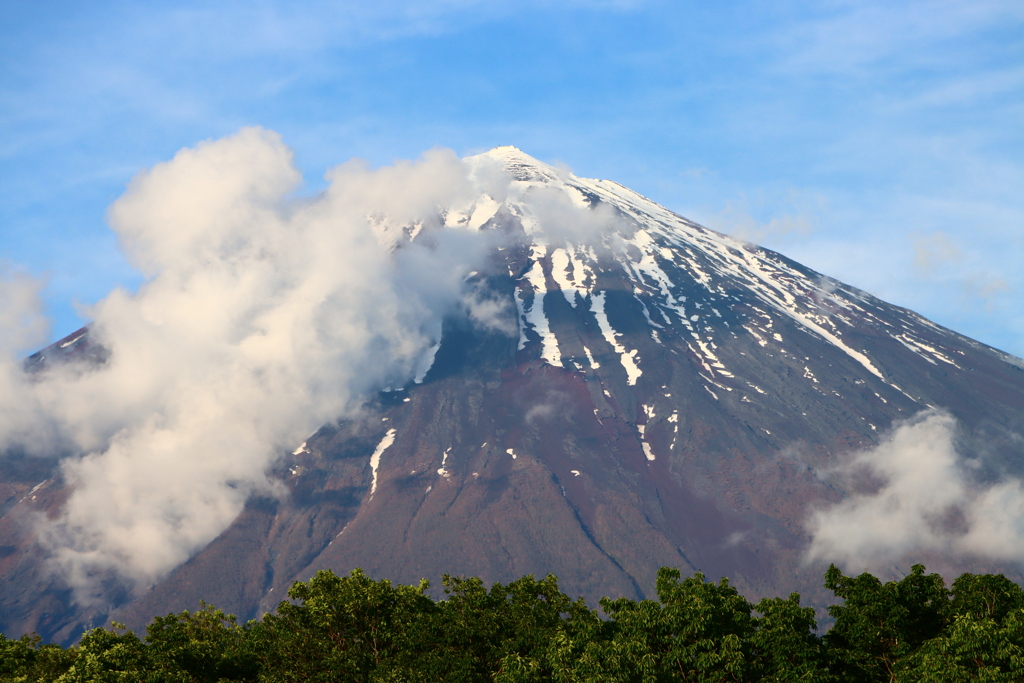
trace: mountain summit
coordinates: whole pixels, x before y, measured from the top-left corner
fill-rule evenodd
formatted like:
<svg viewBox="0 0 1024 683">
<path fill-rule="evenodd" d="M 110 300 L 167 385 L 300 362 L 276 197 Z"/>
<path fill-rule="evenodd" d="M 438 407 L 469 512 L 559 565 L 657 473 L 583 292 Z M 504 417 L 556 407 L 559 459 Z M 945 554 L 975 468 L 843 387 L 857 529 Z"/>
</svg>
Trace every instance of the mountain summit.
<svg viewBox="0 0 1024 683">
<path fill-rule="evenodd" d="M 906 544 L 908 551 L 953 570 L 1014 569 L 1019 557 L 985 549 L 969 493 L 916 503 L 894 486 L 932 467 L 928 449 L 913 463 L 893 445 L 948 432 L 951 463 L 935 461 L 981 493 L 1024 477 L 1024 363 L 765 249 L 703 227 L 614 182 L 581 178 L 538 161 L 510 146 L 463 160 L 484 186 L 495 173 L 507 179 L 463 205 L 444 208 L 433 224 L 370 220 L 378 240 L 396 253 L 446 227 L 496 235 L 485 266 L 467 278 L 468 305 L 448 314 L 413 383 L 380 391 L 356 416 L 323 427 L 274 466 L 281 495 L 252 497 L 229 529 L 143 595 L 123 595 L 114 611 L 74 607 L 60 581 L 38 570 L 44 561 L 22 521 L 32 508 L 57 509 L 67 493 L 42 461 L 4 460 L 5 515 L 0 520 L 2 627 L 9 635 L 35 629 L 47 637 L 70 638 L 83 626 L 112 617 L 138 628 L 154 615 L 194 607 L 201 598 L 245 619 L 274 608 L 290 584 L 326 567 L 342 573 L 359 566 L 372 576 L 406 582 L 452 573 L 506 581 L 528 573 L 557 575 L 566 594 L 587 596 L 651 596 L 658 566 L 729 577 L 749 596 L 800 591 L 814 600 L 830 553 L 830 533 L 848 533 L 850 543 L 870 547 L 867 511 L 877 508 L 883 545 L 887 529 L 912 507 L 932 540 Z M 31 358 L 33 372 L 61 360 L 90 341 L 81 331 Z M 942 551 L 943 539 L 972 539 L 956 557 Z M 829 510 L 846 510 L 850 526 L 837 532 Z"/>
</svg>

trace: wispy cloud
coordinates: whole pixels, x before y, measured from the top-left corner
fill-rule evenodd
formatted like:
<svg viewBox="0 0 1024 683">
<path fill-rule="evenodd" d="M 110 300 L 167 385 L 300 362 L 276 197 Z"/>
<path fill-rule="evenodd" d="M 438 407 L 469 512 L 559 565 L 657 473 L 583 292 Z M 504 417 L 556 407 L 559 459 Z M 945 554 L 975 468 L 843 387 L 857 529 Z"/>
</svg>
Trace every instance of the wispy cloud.
<svg viewBox="0 0 1024 683">
<path fill-rule="evenodd" d="M 921 270 L 926 276 L 934 273 L 936 269 L 948 264 L 962 261 L 964 257 L 963 251 L 957 246 L 945 232 L 938 231 L 928 234 L 921 234 L 913 236 L 914 260 L 915 266 Z"/>
<path fill-rule="evenodd" d="M 819 5 L 808 12 L 791 14 L 792 21 L 772 35 L 769 40 L 787 55 L 774 66 L 794 72 L 877 78 L 880 74 L 957 64 L 957 45 L 950 43 L 964 36 L 1002 28 L 1008 23 L 1024 21 L 1024 10 L 1019 3 L 1003 0 L 916 0 L 898 3 L 837 0 Z M 933 49 L 938 43 L 948 49 Z"/>
<path fill-rule="evenodd" d="M 23 353 L 42 343 L 48 331 L 47 321 L 42 313 L 42 302 L 40 294 L 43 282 L 34 278 L 10 265 L 0 260 L 0 451 L 10 442 L 37 439 L 46 440 L 48 430 L 34 401 L 25 399 L 23 390 L 25 379 L 20 364 L 20 358 Z"/>
<path fill-rule="evenodd" d="M 44 340 L 48 331 L 48 322 L 42 312 L 41 291 L 45 283 L 13 265 L 0 260 L 0 328 L 4 333 L 0 338 L 0 357 L 15 355 L 28 350 L 32 350 Z"/>
<path fill-rule="evenodd" d="M 805 238 L 814 231 L 820 217 L 826 210 L 824 197 L 820 195 L 806 196 L 791 190 L 782 197 L 774 196 L 770 202 L 761 197 L 756 200 L 747 195 L 727 202 L 723 210 L 703 219 L 707 226 L 759 245 L 777 245 Z"/>
</svg>

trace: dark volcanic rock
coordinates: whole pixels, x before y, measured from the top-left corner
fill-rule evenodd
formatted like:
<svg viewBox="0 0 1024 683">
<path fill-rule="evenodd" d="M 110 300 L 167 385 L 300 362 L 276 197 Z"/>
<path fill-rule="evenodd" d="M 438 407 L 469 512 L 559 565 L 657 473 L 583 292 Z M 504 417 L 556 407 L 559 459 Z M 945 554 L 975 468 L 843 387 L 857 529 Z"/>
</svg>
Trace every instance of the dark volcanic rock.
<svg viewBox="0 0 1024 683">
<path fill-rule="evenodd" d="M 803 524 L 810 506 L 843 499 L 847 492 L 824 473 L 853 451 L 874 446 L 895 423 L 935 406 L 955 415 L 967 436 L 988 445 L 978 456 L 995 472 L 1024 477 L 1024 461 L 1012 438 L 1024 432 L 1024 363 L 765 250 L 694 225 L 615 183 L 562 176 L 517 150 L 493 150 L 519 180 L 513 193 L 480 228 L 507 231 L 515 243 L 494 253 L 487 271 L 476 275 L 476 286 L 518 306 L 519 336 L 475 327 L 460 313 L 449 317 L 433 365 L 421 383 L 379 394 L 358 417 L 325 427 L 282 461 L 276 473 L 289 492 L 278 500 L 254 499 L 229 529 L 161 583 L 106 615 L 139 629 L 155 614 L 195 607 L 201 598 L 245 619 L 274 608 L 291 583 L 326 567 L 342 573 L 359 566 L 373 576 L 409 583 L 447 573 L 479 576 L 488 582 L 554 572 L 569 595 L 651 596 L 656 569 L 664 564 L 732 579 L 749 598 L 798 590 L 819 604 L 827 598 L 820 586 L 821 567 L 801 562 L 808 540 Z M 6 634 L 36 628 L 46 637 L 74 637 L 72 625 L 92 624 L 100 617 L 71 607 L 67 593 L 42 572 L 42 560 L 21 520 L 31 505 L 23 496 L 42 479 L 55 481 L 43 464 L 6 460 L 2 485 L 5 515 L 0 520 L 0 607 Z M 542 237 L 528 196 L 543 185 L 560 189 L 582 206 L 609 206 L 615 229 L 583 245 Z M 450 225 L 468 221 L 475 210 L 447 218 Z M 52 503 L 59 506 L 59 484 L 50 483 Z M 1016 568 L 975 564 L 973 571 Z"/>
</svg>

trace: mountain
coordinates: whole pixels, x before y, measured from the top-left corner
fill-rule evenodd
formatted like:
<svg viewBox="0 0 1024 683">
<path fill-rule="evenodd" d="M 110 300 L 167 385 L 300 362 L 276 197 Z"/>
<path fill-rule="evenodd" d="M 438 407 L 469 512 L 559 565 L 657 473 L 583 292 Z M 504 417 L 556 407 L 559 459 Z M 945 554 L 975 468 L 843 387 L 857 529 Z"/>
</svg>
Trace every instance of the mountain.
<svg viewBox="0 0 1024 683">
<path fill-rule="evenodd" d="M 812 270 L 774 252 L 704 228 L 611 181 L 580 178 L 550 167 L 511 147 L 499 147 L 466 163 L 501 163 L 514 180 L 506 198 L 485 197 L 441 217 L 448 226 L 502 233 L 504 240 L 467 284 L 510 315 L 516 325 L 480 324 L 464 311 L 447 317 L 429 369 L 415 383 L 376 394 L 357 418 L 326 425 L 280 460 L 274 473 L 288 495 L 252 498 L 239 518 L 212 543 L 143 595 L 119 595 L 115 609 L 77 607 L 60 579 L 49 574 L 27 519 L 58 510 L 67 493 L 53 461 L 11 454 L 0 462 L 0 628 L 10 636 L 33 630 L 58 641 L 73 638 L 82 628 L 112 618 L 138 628 L 154 615 L 194 607 L 201 598 L 245 619 L 274 608 L 290 584 L 326 567 L 342 573 L 359 566 L 375 577 L 411 582 L 448 573 L 479 576 L 489 582 L 554 572 L 569 595 L 651 596 L 656 568 L 667 565 L 731 578 L 748 597 L 799 591 L 815 605 L 828 598 L 820 588 L 823 561 L 807 562 L 809 512 L 851 498 L 856 486 L 835 473 L 851 454 L 874 448 L 906 421 L 940 410 L 959 424 L 959 445 L 989 479 L 1024 478 L 1024 362 Z M 91 342 L 86 328 L 29 358 L 29 373 L 63 362 L 103 362 L 105 350 Z M 928 567 L 1019 572 L 1014 562 L 976 557 L 972 562 L 932 552 Z M 429 238 L 428 230 L 379 222 L 377 235 L 397 250 L 410 241 Z M 599 216 L 599 232 L 556 223 L 558 216 Z M 539 211 L 538 206 L 586 208 L 584 213 Z"/>
</svg>

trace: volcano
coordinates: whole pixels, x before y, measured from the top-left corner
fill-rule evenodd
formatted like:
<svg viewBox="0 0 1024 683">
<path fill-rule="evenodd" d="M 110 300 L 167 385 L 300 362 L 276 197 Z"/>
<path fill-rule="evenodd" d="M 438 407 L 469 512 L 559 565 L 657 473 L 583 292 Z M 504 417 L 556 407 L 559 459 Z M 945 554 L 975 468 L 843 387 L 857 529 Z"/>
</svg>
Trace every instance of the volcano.
<svg viewBox="0 0 1024 683">
<path fill-rule="evenodd" d="M 513 180 L 506 198 L 480 197 L 439 217 L 449 227 L 501 233 L 504 239 L 466 284 L 506 313 L 511 325 L 480 325 L 463 311 L 450 314 L 417 382 L 376 393 L 357 417 L 326 425 L 279 459 L 274 474 L 285 494 L 250 499 L 242 513 L 219 537 L 145 593 L 120 595 L 113 607 L 77 607 L 60 579 L 44 571 L 45 556 L 32 538 L 31 515 L 58 509 L 67 495 L 53 462 L 12 455 L 3 460 L 3 513 L 0 524 L 0 627 L 10 636 L 33 630 L 58 641 L 73 639 L 83 628 L 113 619 L 141 629 L 154 615 L 195 608 L 200 598 L 246 620 L 273 609 L 291 584 L 327 567 L 341 574 L 359 566 L 374 577 L 409 583 L 446 574 L 478 576 L 489 582 L 553 573 L 570 596 L 651 596 L 656 569 L 664 565 L 731 579 L 748 598 L 799 591 L 811 601 L 822 600 L 821 563 L 806 562 L 808 511 L 847 499 L 852 490 L 830 473 L 852 454 L 878 446 L 896 426 L 929 410 L 955 417 L 967 442 L 986 444 L 971 455 L 992 477 L 1024 477 L 1024 362 L 796 263 L 780 254 L 707 229 L 612 181 L 583 179 L 546 165 L 511 147 L 498 147 L 465 163 L 500 163 Z M 86 328 L 29 358 L 29 373 L 63 362 L 102 362 L 104 354 Z M 573 225 L 552 226 L 536 209 L 539 201 L 575 207 L 603 224 L 598 237 L 583 238 Z M 392 250 L 430 237 L 430 230 L 378 221 L 373 229 Z M 1018 570 L 1007 564 L 970 565 L 935 556 L 954 570 Z"/>
</svg>

